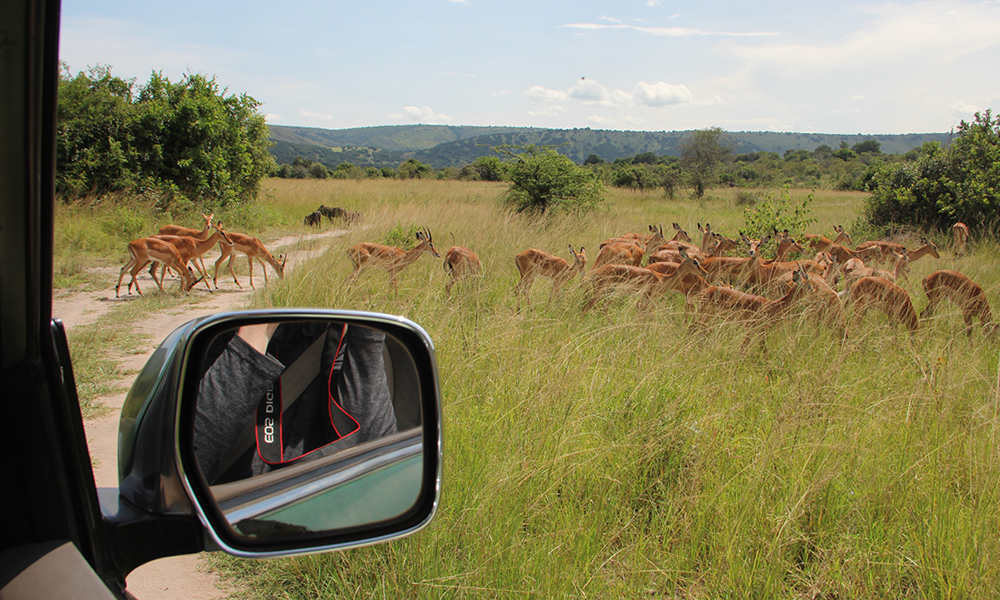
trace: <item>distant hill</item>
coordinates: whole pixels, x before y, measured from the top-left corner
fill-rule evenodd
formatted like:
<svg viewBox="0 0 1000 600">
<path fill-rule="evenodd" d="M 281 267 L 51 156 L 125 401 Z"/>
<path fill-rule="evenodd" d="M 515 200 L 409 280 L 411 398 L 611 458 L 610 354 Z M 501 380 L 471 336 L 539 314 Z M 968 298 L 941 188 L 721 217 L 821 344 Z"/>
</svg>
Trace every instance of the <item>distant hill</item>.
<svg viewBox="0 0 1000 600">
<path fill-rule="evenodd" d="M 578 164 L 594 153 L 607 162 L 651 151 L 659 156 L 679 156 L 678 143 L 691 131 L 668 131 L 656 132 L 577 129 L 558 129 L 416 125 L 371 127 L 334 130 L 270 125 L 270 135 L 275 144 L 271 150 L 279 164 L 287 164 L 299 156 L 334 168 L 345 161 L 360 166 L 394 167 L 411 157 L 435 168 L 464 166 L 481 156 L 495 155 L 490 147 L 507 144 L 552 146 Z M 813 150 L 823 144 L 837 150 L 843 141 L 852 146 L 862 141 L 878 140 L 884 153 L 904 153 L 929 141 L 948 142 L 952 136 L 947 133 L 884 135 L 787 133 L 778 132 L 727 132 L 737 153 L 764 151 L 782 154 L 789 150 Z"/>
</svg>

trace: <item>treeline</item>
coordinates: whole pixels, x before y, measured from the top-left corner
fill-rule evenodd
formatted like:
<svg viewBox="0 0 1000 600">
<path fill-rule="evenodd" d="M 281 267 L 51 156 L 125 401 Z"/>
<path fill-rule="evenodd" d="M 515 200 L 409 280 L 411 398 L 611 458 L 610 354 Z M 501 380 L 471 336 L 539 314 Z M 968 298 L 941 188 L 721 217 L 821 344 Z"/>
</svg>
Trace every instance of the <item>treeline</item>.
<svg viewBox="0 0 1000 600">
<path fill-rule="evenodd" d="M 877 168 L 883 165 L 917 161 L 928 149 L 919 147 L 901 155 L 882 153 L 878 140 L 868 140 L 849 147 L 844 143 L 837 150 L 821 144 L 813 151 L 791 150 L 782 155 L 772 152 L 756 152 L 736 154 L 726 148 L 724 140 L 718 140 L 722 152 L 707 165 L 696 159 L 682 160 L 684 156 L 663 155 L 647 152 L 607 162 L 595 152 L 582 161 L 582 166 L 594 172 L 605 185 L 644 191 L 662 190 L 670 197 L 686 186 L 695 188 L 699 178 L 705 187 L 718 186 L 758 188 L 791 186 L 845 190 L 865 190 Z M 283 178 L 353 179 L 376 178 L 420 178 L 498 181 L 509 180 L 506 163 L 498 155 L 481 157 L 462 167 L 447 167 L 436 169 L 415 159 L 404 160 L 395 168 L 361 167 L 345 161 L 332 170 L 320 162 L 301 157 L 276 169 L 272 175 Z M 696 134 L 691 143 L 696 145 L 700 143 Z"/>
<path fill-rule="evenodd" d="M 229 95 L 220 90 L 214 78 L 190 73 L 174 84 L 157 72 L 143 85 L 113 76 L 109 67 L 99 66 L 73 76 L 64 64 L 59 83 L 56 192 L 67 199 L 88 195 L 103 195 L 120 191 L 148 194 L 171 201 L 214 203 L 221 206 L 256 196 L 262 179 L 271 174 L 276 166 L 268 150 L 270 144 L 264 116 L 257 111 L 261 104 L 247 94 Z"/>
</svg>

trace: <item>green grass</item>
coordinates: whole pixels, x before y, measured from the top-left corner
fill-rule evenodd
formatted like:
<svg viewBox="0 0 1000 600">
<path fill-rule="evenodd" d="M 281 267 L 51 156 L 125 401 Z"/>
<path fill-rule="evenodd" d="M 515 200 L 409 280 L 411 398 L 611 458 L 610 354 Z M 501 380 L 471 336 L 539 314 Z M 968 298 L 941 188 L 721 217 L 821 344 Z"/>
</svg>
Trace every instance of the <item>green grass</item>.
<svg viewBox="0 0 1000 600">
<path fill-rule="evenodd" d="M 692 335 L 689 316 L 677 294 L 659 299 L 651 310 L 639 311 L 631 299 L 613 301 L 606 312 L 580 313 L 588 289 L 576 279 L 551 303 L 546 280 L 536 282 L 531 305 L 516 311 L 514 254 L 533 246 L 568 258 L 568 245 L 585 246 L 592 262 L 601 239 L 676 221 L 692 233 L 699 221 L 733 237 L 742 224 L 742 207 L 726 189 L 701 202 L 613 191 L 605 211 L 585 217 L 528 222 L 497 211 L 495 186 L 460 182 L 269 182 L 276 212 L 292 217 L 323 202 L 365 212 L 363 225 L 328 241 L 329 249 L 255 296 L 256 306 L 317 306 L 372 310 L 404 315 L 426 327 L 438 350 L 444 417 L 444 475 L 440 512 L 427 530 L 396 542 L 335 554 L 270 561 L 217 558 L 214 564 L 250 598 L 428 597 L 941 598 L 993 597 L 1000 591 L 1000 469 L 998 449 L 998 341 L 977 331 L 969 338 L 961 333 L 961 317 L 950 304 L 912 336 L 877 315 L 867 317 L 842 341 L 806 317 L 792 317 L 769 332 L 765 349 L 743 343 L 746 333 L 739 323 L 721 323 Z M 350 288 L 346 248 L 359 241 L 377 241 L 412 226 L 429 227 L 441 255 L 453 242 L 474 249 L 485 264 L 482 277 L 459 284 L 447 299 L 441 262 L 424 255 L 401 274 L 395 294 L 384 271 L 368 271 Z M 920 259 L 905 283 L 918 312 L 927 304 L 918 282 L 935 269 L 954 268 L 977 280 L 995 305 L 999 285 L 997 244 L 979 241 L 971 257 L 954 259 L 941 238 L 942 259 Z M 864 198 L 858 194 L 816 191 L 811 231 L 829 235 L 834 224 L 853 224 Z"/>
</svg>

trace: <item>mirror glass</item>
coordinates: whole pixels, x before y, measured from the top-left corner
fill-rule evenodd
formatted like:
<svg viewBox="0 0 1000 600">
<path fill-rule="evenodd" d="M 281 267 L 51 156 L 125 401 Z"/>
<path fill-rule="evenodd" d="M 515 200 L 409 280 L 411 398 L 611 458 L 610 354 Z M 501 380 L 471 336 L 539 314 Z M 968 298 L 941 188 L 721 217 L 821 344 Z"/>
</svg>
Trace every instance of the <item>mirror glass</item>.
<svg viewBox="0 0 1000 600">
<path fill-rule="evenodd" d="M 401 516 L 414 506 L 419 496 L 423 469 L 421 389 L 416 363 L 404 344 L 376 327 L 328 320 L 292 320 L 234 326 L 214 335 L 206 347 L 200 362 L 194 429 L 195 458 L 214 498 L 236 535 L 261 541 L 368 525 Z"/>
</svg>

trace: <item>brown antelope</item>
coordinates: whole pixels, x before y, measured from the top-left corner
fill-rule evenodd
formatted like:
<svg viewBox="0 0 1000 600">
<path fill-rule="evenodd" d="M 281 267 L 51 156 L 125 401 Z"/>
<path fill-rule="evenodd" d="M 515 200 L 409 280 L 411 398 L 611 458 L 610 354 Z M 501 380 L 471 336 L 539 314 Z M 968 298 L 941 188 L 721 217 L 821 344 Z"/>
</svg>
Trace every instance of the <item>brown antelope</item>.
<svg viewBox="0 0 1000 600">
<path fill-rule="evenodd" d="M 159 263 L 169 267 L 181 275 L 181 290 L 186 293 L 197 283 L 187 261 L 180 253 L 176 247 L 168 242 L 154 237 L 134 239 L 128 246 L 129 260 L 121 269 L 119 279 L 116 285 L 116 297 L 119 297 L 119 288 L 125 273 L 130 271 L 131 279 L 128 286 L 128 293 L 130 296 L 133 283 L 138 293 L 143 295 L 136 275 L 150 262 Z M 152 275 L 159 288 L 163 292 L 162 279 L 156 279 L 155 268 Z"/>
<path fill-rule="evenodd" d="M 974 319 L 979 318 L 985 331 L 992 333 L 996 330 L 992 324 L 991 310 L 984 291 L 981 287 L 966 276 L 955 271 L 947 270 L 941 270 L 928 275 L 923 281 L 923 287 L 930 303 L 921 313 L 921 318 L 931 318 L 939 304 L 946 299 L 950 300 L 959 306 L 962 311 L 967 335 L 971 335 Z"/>
<path fill-rule="evenodd" d="M 903 244 L 884 241 L 867 241 L 857 246 L 855 251 L 860 252 L 868 249 L 874 246 L 879 248 L 880 254 L 877 258 L 884 263 L 895 253 L 897 254 L 905 252 L 906 250 Z M 920 238 L 921 246 L 917 249 L 908 251 L 908 255 L 911 262 L 919 259 L 928 254 L 936 258 L 940 258 L 937 246 L 925 238 Z"/>
<path fill-rule="evenodd" d="M 158 231 L 158 235 L 190 236 L 200 241 L 208 238 L 212 233 L 212 222 L 214 218 L 214 212 L 208 215 L 202 214 L 205 223 L 202 230 L 170 224 L 162 226 Z M 202 256 L 198 256 L 198 260 L 201 266 L 201 272 L 206 272 Z M 150 275 L 152 276 L 157 263 L 150 266 Z M 161 274 L 161 280 L 167 269 L 165 265 Z"/>
<path fill-rule="evenodd" d="M 651 301 L 653 297 L 672 289 L 687 295 L 683 281 L 685 276 L 690 274 L 700 276 L 708 274 L 695 259 L 690 258 L 682 249 L 684 260 L 681 264 L 667 272 L 660 272 L 631 265 L 609 264 L 592 271 L 587 278 L 592 284 L 591 297 L 588 303 L 584 306 L 583 311 L 587 311 L 608 295 L 612 287 L 623 287 L 636 288 L 642 295 L 640 301 Z"/>
<path fill-rule="evenodd" d="M 662 227 L 658 227 L 654 225 L 649 225 L 648 228 L 650 233 L 646 234 L 631 233 L 626 233 L 619 236 L 613 237 L 606 240 L 600 244 L 600 249 L 607 245 L 626 242 L 634 243 L 642 247 L 646 246 L 650 241 L 655 239 L 659 240 L 659 245 L 665 241 L 662 231 Z"/>
<path fill-rule="evenodd" d="M 858 259 L 851 259 L 844 263 L 843 269 L 845 284 L 845 292 L 849 292 L 851 285 L 858 280 L 865 277 L 880 277 L 894 283 L 902 278 L 906 278 L 906 273 L 910 272 L 910 266 L 911 260 L 904 247 L 901 253 L 893 253 L 895 259 L 895 263 L 893 271 L 888 271 L 865 266 L 863 262 Z"/>
<path fill-rule="evenodd" d="M 201 240 L 188 236 L 159 235 L 155 237 L 175 246 L 186 264 L 192 259 L 199 258 L 206 252 L 218 243 L 224 249 L 233 245 L 233 240 L 224 229 L 221 222 L 211 225 L 216 231 L 210 236 Z M 207 287 L 211 292 L 211 287 L 207 279 L 207 270 L 195 263 L 200 270 Z"/>
<path fill-rule="evenodd" d="M 583 274 L 586 262 L 586 255 L 583 246 L 577 253 L 570 244 L 569 248 L 574 260 L 572 266 L 563 258 L 544 251 L 535 249 L 528 249 L 518 254 L 515 258 L 515 264 L 521 277 L 515 288 L 515 294 L 518 298 L 518 309 L 520 309 L 521 297 L 527 297 L 527 301 L 530 305 L 530 292 L 535 277 L 542 277 L 551 279 L 553 283 L 550 295 L 550 299 L 554 298 L 560 287 L 569 281 L 578 273 Z"/>
<path fill-rule="evenodd" d="M 969 238 L 969 231 L 968 226 L 961 222 L 956 222 L 952 229 L 954 240 L 955 255 L 960 256 L 965 256 L 967 249 L 967 245 Z"/>
<path fill-rule="evenodd" d="M 760 261 L 764 264 L 780 263 L 785 261 L 788 255 L 792 252 L 801 253 L 805 249 L 794 238 L 790 237 L 788 230 L 785 230 L 779 237 L 776 255 L 774 258 Z"/>
<path fill-rule="evenodd" d="M 348 256 L 352 262 L 354 268 L 345 283 L 349 285 L 355 281 L 362 270 L 371 267 L 383 268 L 388 271 L 394 290 L 398 290 L 397 274 L 418 259 L 422 253 L 428 253 L 436 258 L 440 256 L 433 244 L 432 236 L 429 230 L 416 232 L 417 245 L 409 250 L 403 250 L 397 247 L 371 243 L 360 243 L 350 247 L 347 251 Z"/>
<path fill-rule="evenodd" d="M 453 246 L 445 253 L 444 269 L 452 275 L 445 287 L 446 294 L 450 295 L 450 291 L 455 283 L 469 276 L 480 274 L 482 266 L 479 258 L 471 249 L 460 246 Z"/>
<path fill-rule="evenodd" d="M 711 247 L 706 252 L 706 256 L 724 256 L 726 252 L 735 249 L 739 247 L 739 243 L 734 240 L 712 231 L 713 242 Z"/>
<path fill-rule="evenodd" d="M 840 263 L 845 263 L 852 258 L 857 258 L 870 261 L 878 258 L 881 254 L 880 250 L 876 247 L 870 247 L 860 251 L 856 251 L 838 243 L 832 243 L 826 251 L 836 256 Z"/>
<path fill-rule="evenodd" d="M 848 302 L 853 305 L 854 318 L 855 322 L 859 321 L 863 314 L 873 309 L 881 309 L 892 321 L 901 323 L 909 329 L 912 334 L 918 330 L 918 319 L 909 296 L 904 289 L 889 281 L 880 277 L 865 277 L 858 280 L 852 285 L 848 294 Z"/>
<path fill-rule="evenodd" d="M 605 245 L 601 247 L 592 267 L 592 271 L 609 264 L 616 264 L 636 266 L 641 265 L 644 252 L 643 248 L 633 242 L 618 242 Z"/>
<path fill-rule="evenodd" d="M 803 270 L 798 270 L 793 273 L 793 285 L 780 299 L 773 299 L 746 293 L 728 287 L 718 286 L 709 287 L 698 295 L 698 327 L 704 329 L 711 317 L 722 314 L 729 315 L 754 329 L 761 329 L 758 333 L 761 346 L 764 346 L 766 337 L 765 331 L 777 322 L 803 294 L 808 281 L 808 276 Z M 749 334 L 744 342 L 745 346 L 751 338 Z"/>
<path fill-rule="evenodd" d="M 807 244 L 817 252 L 825 251 L 829 251 L 832 244 L 852 244 L 851 236 L 844 230 L 843 226 L 838 225 L 833 228 L 839 234 L 832 240 L 820 234 L 804 234 L 803 237 L 807 242 Z"/>
<path fill-rule="evenodd" d="M 242 290 L 242 286 L 237 277 L 233 268 L 233 262 L 235 258 L 235 253 L 239 252 L 247 256 L 248 261 L 250 286 L 255 289 L 252 279 L 254 258 L 261 263 L 265 278 L 265 286 L 268 282 L 266 265 L 270 264 L 275 270 L 279 278 L 283 278 L 285 265 L 287 258 L 280 255 L 277 259 L 269 252 L 258 238 L 244 234 L 230 232 L 229 234 L 233 242 L 231 246 L 220 244 L 221 253 L 215 264 L 213 283 L 218 290 L 217 278 L 220 264 L 227 258 L 229 258 L 227 265 L 229 271 L 238 287 Z"/>
</svg>

